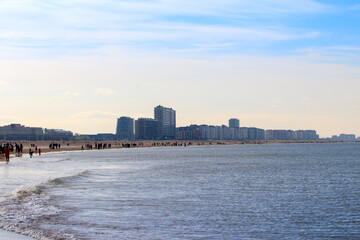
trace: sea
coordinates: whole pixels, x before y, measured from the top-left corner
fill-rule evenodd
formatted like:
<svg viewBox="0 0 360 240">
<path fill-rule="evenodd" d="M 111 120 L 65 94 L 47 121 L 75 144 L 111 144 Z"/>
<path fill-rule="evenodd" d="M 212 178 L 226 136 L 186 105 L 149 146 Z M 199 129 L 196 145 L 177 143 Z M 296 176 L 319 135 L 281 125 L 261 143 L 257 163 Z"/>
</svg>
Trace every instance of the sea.
<svg viewBox="0 0 360 240">
<path fill-rule="evenodd" d="M 98 240 L 121 239 L 360 239 L 360 143 L 309 143 L 307 144 L 266 144 L 139 148 L 60 152 L 44 154 L 41 156 L 12 158 L 9 164 L 0 163 L 0 228 L 30 236 L 36 239 L 94 239 Z"/>
</svg>

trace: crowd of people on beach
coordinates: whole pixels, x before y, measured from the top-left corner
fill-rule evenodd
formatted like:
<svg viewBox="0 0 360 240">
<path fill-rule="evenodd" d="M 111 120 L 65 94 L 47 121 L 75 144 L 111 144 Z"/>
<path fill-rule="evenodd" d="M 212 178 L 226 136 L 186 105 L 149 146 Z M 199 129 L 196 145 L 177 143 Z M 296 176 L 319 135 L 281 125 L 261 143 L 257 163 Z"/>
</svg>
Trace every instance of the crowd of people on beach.
<svg viewBox="0 0 360 240">
<path fill-rule="evenodd" d="M 8 163 L 10 160 L 10 154 L 15 152 L 15 156 L 18 157 L 22 156 L 24 149 L 24 147 L 22 143 L 16 143 L 9 142 L 5 143 L 0 143 L 0 156 L 4 154 L 6 163 Z M 35 144 L 31 144 L 28 152 L 30 156 L 30 158 L 32 158 L 34 153 L 38 153 L 40 157 L 41 153 L 41 149 L 36 146 Z"/>
<path fill-rule="evenodd" d="M 52 142 L 54 143 L 49 144 L 49 149 L 60 149 L 61 148 L 61 144 L 60 143 L 56 143 Z"/>
<path fill-rule="evenodd" d="M 190 146 L 194 144 L 200 145 L 209 144 L 209 145 L 214 144 L 226 144 L 221 142 L 200 142 L 196 143 L 192 142 L 174 141 L 158 141 L 153 141 L 115 141 L 111 143 L 97 142 L 87 142 L 83 145 L 76 147 L 77 146 L 71 147 L 74 150 L 79 149 L 83 150 L 102 149 L 107 149 L 112 147 L 112 143 L 116 148 L 131 148 L 142 147 L 177 146 Z M 24 147 L 22 143 L 10 142 L 0 143 L 0 158 L 4 159 L 3 156 L 5 156 L 5 160 L 8 164 L 10 158 L 10 154 L 14 152 L 16 157 L 22 156 L 23 150 L 24 152 Z M 31 143 L 29 147 L 28 152 L 31 159 L 35 154 L 41 155 L 42 151 L 35 143 Z M 62 146 L 60 143 L 52 142 L 48 146 L 50 151 L 54 150 L 59 151 Z M 65 145 L 65 148 L 69 148 L 71 142 L 62 142 L 63 145 Z M 78 144 L 75 141 L 74 144 Z"/>
<path fill-rule="evenodd" d="M 99 143 L 95 142 L 94 147 L 94 149 L 102 149 L 111 148 L 112 144 L 104 143 Z M 85 143 L 85 148 L 83 144 L 81 147 L 81 149 L 84 150 L 84 149 L 91 150 L 93 149 L 93 145 L 89 143 L 87 143 L 86 145 Z"/>
<path fill-rule="evenodd" d="M 7 164 L 10 160 L 10 153 L 15 151 L 16 155 L 16 156 L 20 156 L 22 154 L 23 150 L 23 146 L 22 144 L 14 143 L 9 142 L 9 143 L 0 144 L 0 154 L 4 154 L 5 156 L 5 160 Z"/>
<path fill-rule="evenodd" d="M 23 146 L 22 144 L 14 143 L 9 142 L 9 143 L 0 144 L 0 154 L 4 153 L 4 149 L 7 148 L 8 148 L 10 152 L 14 152 L 15 150 L 15 153 L 20 154 L 23 152 Z"/>
</svg>

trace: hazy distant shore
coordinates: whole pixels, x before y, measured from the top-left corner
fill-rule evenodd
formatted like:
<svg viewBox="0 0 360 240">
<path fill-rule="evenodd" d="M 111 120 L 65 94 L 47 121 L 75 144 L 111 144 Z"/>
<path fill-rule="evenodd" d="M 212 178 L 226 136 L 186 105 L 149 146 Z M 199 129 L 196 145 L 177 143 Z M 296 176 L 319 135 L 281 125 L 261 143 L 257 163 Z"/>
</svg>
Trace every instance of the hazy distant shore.
<svg viewBox="0 0 360 240">
<path fill-rule="evenodd" d="M 126 148 L 151 147 L 157 147 L 176 146 L 180 147 L 191 146 L 216 145 L 232 145 L 255 144 L 282 144 L 305 143 L 327 143 L 350 142 L 360 142 L 358 141 L 345 141 L 323 140 L 242 140 L 172 140 L 142 140 L 126 141 L 122 140 L 112 141 L 11 141 L 1 140 L 0 144 L 9 143 L 14 143 L 23 144 L 23 150 L 22 154 L 18 155 L 14 152 L 11 153 L 11 158 L 28 155 L 30 150 L 34 152 L 33 155 L 36 156 L 40 154 L 35 149 L 36 146 L 38 150 L 41 149 L 41 153 L 68 151 L 77 151 L 81 150 L 85 151 L 92 150 Z M 56 148 L 48 148 L 53 143 L 61 145 Z M 0 154 L 0 161 L 4 161 L 4 155 Z"/>
</svg>

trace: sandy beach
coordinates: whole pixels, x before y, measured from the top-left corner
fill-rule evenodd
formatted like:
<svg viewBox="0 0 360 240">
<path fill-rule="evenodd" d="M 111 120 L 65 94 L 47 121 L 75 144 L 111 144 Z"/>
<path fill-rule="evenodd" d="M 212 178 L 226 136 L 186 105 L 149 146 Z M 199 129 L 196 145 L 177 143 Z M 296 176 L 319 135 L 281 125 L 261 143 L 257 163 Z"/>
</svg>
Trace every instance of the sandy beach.
<svg viewBox="0 0 360 240">
<path fill-rule="evenodd" d="M 33 155 L 39 155 L 39 149 L 41 149 L 41 153 L 68 151 L 82 151 L 103 149 L 126 148 L 149 147 L 156 147 L 177 146 L 181 147 L 192 146 L 219 145 L 231 145 L 254 144 L 280 144 L 303 143 L 319 143 L 340 142 L 342 141 L 314 140 L 304 140 L 300 141 L 284 140 L 235 140 L 154 140 L 120 141 L 122 140 L 116 141 L 9 141 L 1 140 L 0 144 L 12 143 L 23 144 L 23 150 L 22 154 L 16 154 L 15 151 L 11 152 L 10 158 L 19 157 L 29 154 L 29 150 L 33 151 Z M 0 161 L 5 161 L 4 154 L 0 154 Z M 51 144 L 57 144 L 57 147 L 50 147 Z"/>
</svg>

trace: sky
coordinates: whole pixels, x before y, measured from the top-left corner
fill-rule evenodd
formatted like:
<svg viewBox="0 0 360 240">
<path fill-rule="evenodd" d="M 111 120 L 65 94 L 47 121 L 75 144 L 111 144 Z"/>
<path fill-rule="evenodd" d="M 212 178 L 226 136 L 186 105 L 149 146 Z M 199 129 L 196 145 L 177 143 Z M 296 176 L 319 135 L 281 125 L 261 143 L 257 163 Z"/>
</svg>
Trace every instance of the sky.
<svg viewBox="0 0 360 240">
<path fill-rule="evenodd" d="M 79 134 L 115 133 L 116 119 L 121 116 L 140 117 L 153 117 L 153 108 L 158 105 L 176 109 L 178 127 L 192 124 L 227 125 L 230 118 L 239 118 L 241 127 L 257 127 L 267 129 L 315 129 L 322 138 L 343 133 L 351 133 L 360 136 L 360 2 L 353 0 L 256 0 L 191 0 L 105 0 L 101 1 L 85 0 L 42 1 L 28 0 L 1 0 L 0 8 L 0 126 L 17 123 L 29 126 L 70 130 Z"/>
</svg>

